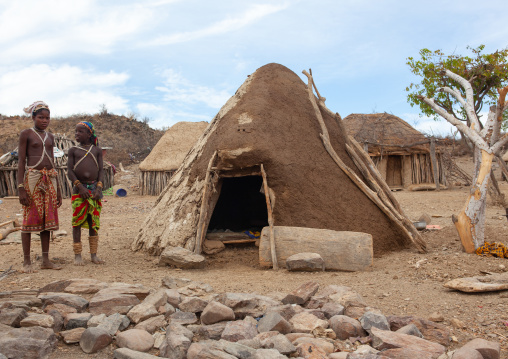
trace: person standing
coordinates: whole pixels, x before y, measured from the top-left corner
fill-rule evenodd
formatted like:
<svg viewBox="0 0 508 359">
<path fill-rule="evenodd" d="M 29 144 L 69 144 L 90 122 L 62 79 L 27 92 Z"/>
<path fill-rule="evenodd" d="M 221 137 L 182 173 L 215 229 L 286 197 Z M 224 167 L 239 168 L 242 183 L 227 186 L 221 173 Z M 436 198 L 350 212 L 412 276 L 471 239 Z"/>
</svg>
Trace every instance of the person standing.
<svg viewBox="0 0 508 359">
<path fill-rule="evenodd" d="M 21 131 L 19 140 L 18 153 L 19 159 L 17 176 L 19 200 L 23 208 L 23 223 L 21 229 L 21 235 L 24 259 L 23 264 L 23 272 L 28 273 L 34 272 L 31 261 L 30 249 L 32 233 L 40 233 L 42 252 L 42 258 L 41 269 L 51 269 L 58 270 L 63 268 L 49 260 L 49 252 L 50 232 L 59 229 L 58 210 L 62 203 L 61 193 L 54 162 L 53 150 L 54 144 L 54 136 L 46 131 L 50 123 L 50 111 L 48 105 L 42 101 L 37 101 L 23 110 L 31 116 L 34 124 L 32 128 Z"/>
<path fill-rule="evenodd" d="M 89 240 L 91 260 L 93 264 L 102 264 L 105 262 L 97 256 L 100 222 L 100 215 L 102 207 L 101 200 L 103 196 L 102 192 L 104 175 L 103 170 L 103 163 L 102 150 L 98 145 L 98 141 L 93 124 L 87 121 L 77 123 L 75 131 L 75 138 L 79 145 L 69 148 L 68 157 L 68 177 L 73 183 L 72 207 L 73 211 L 72 219 L 73 233 L 73 248 L 75 256 L 75 260 L 74 264 L 80 266 L 84 265 L 81 255 L 82 250 L 81 235 L 81 227 L 89 228 Z"/>
</svg>

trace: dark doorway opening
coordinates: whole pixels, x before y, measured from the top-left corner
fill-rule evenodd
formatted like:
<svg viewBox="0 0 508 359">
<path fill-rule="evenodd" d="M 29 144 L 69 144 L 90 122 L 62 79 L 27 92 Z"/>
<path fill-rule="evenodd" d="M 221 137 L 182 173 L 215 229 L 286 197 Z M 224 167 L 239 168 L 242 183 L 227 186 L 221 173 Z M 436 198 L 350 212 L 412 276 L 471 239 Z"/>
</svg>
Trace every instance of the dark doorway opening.
<svg viewBox="0 0 508 359">
<path fill-rule="evenodd" d="M 208 226 L 208 231 L 222 231 L 229 230 L 235 232 L 240 232 L 248 230 L 254 231 L 260 231 L 263 227 L 268 226 L 268 217 L 265 196 L 260 191 L 263 185 L 263 180 L 261 176 L 245 176 L 243 177 L 226 177 L 222 178 L 222 184 L 219 198 L 216 204 Z"/>
<path fill-rule="evenodd" d="M 387 159 L 386 182 L 389 186 L 393 187 L 402 186 L 402 156 L 388 156 Z"/>
</svg>

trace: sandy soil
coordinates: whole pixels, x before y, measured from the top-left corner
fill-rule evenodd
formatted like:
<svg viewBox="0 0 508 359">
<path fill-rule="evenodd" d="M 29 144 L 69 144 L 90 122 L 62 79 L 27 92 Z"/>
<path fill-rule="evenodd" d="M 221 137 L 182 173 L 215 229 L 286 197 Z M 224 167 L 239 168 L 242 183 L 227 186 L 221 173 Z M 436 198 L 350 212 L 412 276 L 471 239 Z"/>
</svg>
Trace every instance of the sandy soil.
<svg viewBox="0 0 508 359">
<path fill-rule="evenodd" d="M 424 212 L 432 216 L 432 223 L 441 226 L 442 230 L 426 231 L 422 233 L 428 244 L 428 253 L 422 255 L 415 250 L 407 250 L 375 258 L 373 266 L 364 272 L 291 273 L 285 270 L 275 271 L 258 267 L 257 247 L 249 246 L 231 246 L 225 251 L 208 258 L 207 270 L 183 270 L 157 266 L 157 259 L 144 253 L 132 253 L 129 246 L 155 201 L 155 197 L 142 197 L 135 194 L 137 176 L 131 172 L 115 179 L 130 189 L 128 196 L 123 198 L 106 196 L 101 221 L 99 256 L 107 261 L 103 266 L 94 265 L 89 261 L 85 236 L 84 247 L 85 267 L 74 267 L 73 260 L 70 218 L 71 214 L 70 198 L 65 200 L 60 210 L 61 226 L 69 235 L 55 239 L 50 248 L 50 256 L 64 265 L 64 269 L 60 271 L 39 271 L 31 275 L 15 273 L 0 282 L 0 291 L 40 287 L 52 281 L 68 278 L 89 277 L 111 282 L 118 281 L 143 284 L 150 287 L 158 287 L 164 277 L 183 277 L 212 284 L 216 292 L 234 291 L 266 294 L 273 292 L 288 292 L 307 281 L 317 281 L 322 286 L 333 284 L 350 286 L 364 297 L 370 306 L 379 308 L 385 315 L 414 315 L 427 318 L 434 312 L 440 312 L 458 340 L 452 347 L 460 346 L 472 338 L 479 337 L 500 342 L 503 348 L 502 358 L 508 357 L 508 291 L 476 294 L 465 294 L 444 288 L 443 283 L 453 278 L 480 275 L 485 272 L 501 273 L 508 270 L 508 260 L 491 257 L 481 257 L 464 253 L 450 217 L 461 209 L 468 192 L 468 188 L 456 188 L 438 192 L 414 192 L 402 191 L 394 193 L 411 220 L 417 220 Z M 501 242 L 508 245 L 508 222 L 502 208 L 489 205 L 487 211 L 487 240 Z M 20 271 L 22 265 L 22 250 L 20 244 L 0 245 L 0 271 L 12 266 Z M 21 212 L 21 207 L 16 199 L 3 199 L 0 209 L 0 222 L 11 219 Z M 90 358 L 77 347 L 59 344 L 58 349 L 51 358 Z M 449 322 L 453 317 L 465 322 L 465 328 L 453 328 Z M 34 258 L 41 253 L 39 241 L 33 239 L 32 254 Z M 99 358 L 111 357 L 111 348 L 91 357 Z M 504 193 L 508 193 L 508 184 L 500 185 Z"/>
</svg>

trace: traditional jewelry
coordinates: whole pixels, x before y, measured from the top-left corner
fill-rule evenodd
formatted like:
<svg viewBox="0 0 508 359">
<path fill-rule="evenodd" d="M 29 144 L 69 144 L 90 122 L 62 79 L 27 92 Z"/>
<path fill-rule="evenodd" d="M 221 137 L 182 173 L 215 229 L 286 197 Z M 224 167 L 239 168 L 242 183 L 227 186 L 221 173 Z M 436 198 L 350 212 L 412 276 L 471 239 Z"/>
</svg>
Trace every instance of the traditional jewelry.
<svg viewBox="0 0 508 359">
<path fill-rule="evenodd" d="M 18 188 L 24 188 L 24 184 L 23 183 L 19 183 L 21 184 L 18 184 Z"/>
<path fill-rule="evenodd" d="M 103 186 L 103 183 L 100 181 L 98 181 L 96 185 L 96 186 L 101 188 L 102 190 Z"/>
<path fill-rule="evenodd" d="M 33 130 L 34 130 L 38 132 L 45 132 L 45 130 L 41 130 L 39 129 L 35 126 L 34 125 Z"/>
<path fill-rule="evenodd" d="M 82 183 L 78 180 L 75 180 L 73 183 L 73 185 L 77 187 L 78 186 Z"/>
</svg>

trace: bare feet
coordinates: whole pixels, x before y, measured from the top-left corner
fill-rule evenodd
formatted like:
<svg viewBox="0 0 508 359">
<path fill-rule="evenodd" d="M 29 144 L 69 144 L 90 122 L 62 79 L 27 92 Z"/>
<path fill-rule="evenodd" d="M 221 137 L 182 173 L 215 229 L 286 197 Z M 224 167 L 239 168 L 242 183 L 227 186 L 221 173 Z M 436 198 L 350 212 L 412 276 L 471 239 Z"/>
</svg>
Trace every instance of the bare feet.
<svg viewBox="0 0 508 359">
<path fill-rule="evenodd" d="M 83 266 L 84 264 L 83 260 L 82 259 L 81 254 L 75 254 L 75 258 L 74 265 L 77 266 Z"/>
<path fill-rule="evenodd" d="M 43 269 L 61 270 L 62 268 L 63 267 L 56 264 L 51 262 L 52 261 L 46 260 L 48 261 L 43 261 L 40 268 Z"/>
<path fill-rule="evenodd" d="M 25 273 L 35 273 L 36 271 L 33 267 L 31 263 L 25 263 L 23 264 L 23 268 L 22 272 Z"/>
<path fill-rule="evenodd" d="M 91 254 L 91 259 L 92 263 L 97 264 L 103 264 L 106 262 L 98 258 L 96 254 Z"/>
</svg>

